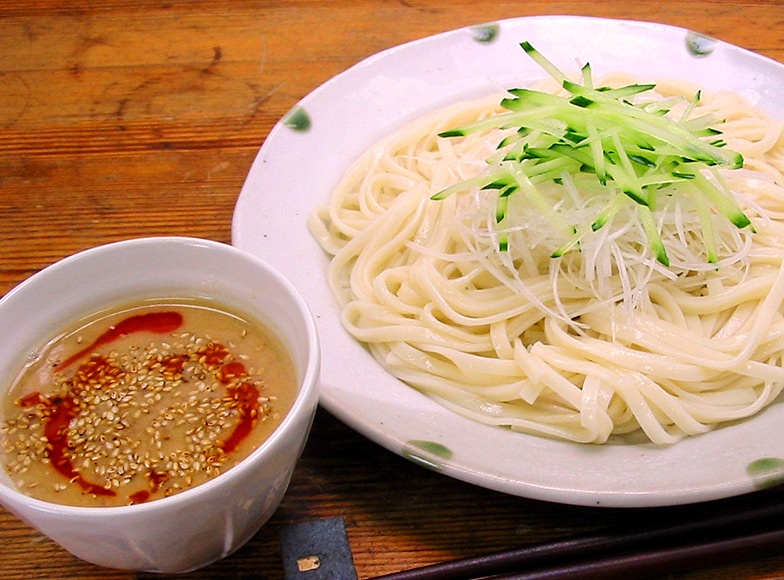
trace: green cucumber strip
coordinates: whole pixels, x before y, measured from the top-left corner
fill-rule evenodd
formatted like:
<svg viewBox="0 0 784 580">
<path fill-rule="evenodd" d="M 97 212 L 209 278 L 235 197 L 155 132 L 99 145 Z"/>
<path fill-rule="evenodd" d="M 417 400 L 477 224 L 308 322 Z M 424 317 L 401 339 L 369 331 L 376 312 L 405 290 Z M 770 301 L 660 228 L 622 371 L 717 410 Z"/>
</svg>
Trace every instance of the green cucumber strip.
<svg viewBox="0 0 784 580">
<path fill-rule="evenodd" d="M 528 42 L 525 41 L 519 44 L 529 57 L 553 78 L 560 82 L 566 79 L 566 75 L 557 67 L 540 53 Z"/>
<path fill-rule="evenodd" d="M 508 236 L 507 231 L 501 230 L 498 233 L 498 245 L 500 251 L 508 251 Z"/>
<path fill-rule="evenodd" d="M 459 192 L 476 188 L 480 189 L 484 188 L 495 181 L 509 175 L 507 170 L 502 168 L 489 173 L 481 174 L 473 178 L 452 185 L 438 192 L 431 197 L 432 200 L 441 200 Z"/>
<path fill-rule="evenodd" d="M 586 63 L 581 70 L 581 76 L 583 81 L 583 85 L 587 88 L 593 88 L 593 80 L 592 71 L 590 63 Z"/>
<path fill-rule="evenodd" d="M 692 181 L 694 184 L 710 203 L 732 223 L 737 227 L 742 228 L 752 225 L 749 219 L 735 202 L 727 196 L 704 176 L 700 173 L 695 173 L 695 177 Z"/>
<path fill-rule="evenodd" d="M 457 128 L 444 131 L 439 133 L 438 136 L 444 138 L 465 136 L 477 132 L 492 129 L 508 129 L 522 126 L 526 126 L 527 122 L 532 122 L 539 118 L 547 119 L 552 112 L 545 109 L 535 111 L 516 111 L 508 113 L 503 113 L 472 123 Z"/>
<path fill-rule="evenodd" d="M 686 190 L 691 192 L 700 221 L 702 232 L 703 242 L 705 246 L 708 263 L 718 263 L 718 254 L 713 224 L 710 209 L 704 197 L 697 187 L 689 184 Z"/>
<path fill-rule="evenodd" d="M 604 185 L 607 183 L 606 159 L 604 155 L 602 144 L 602 138 L 593 120 L 586 120 L 586 131 L 588 135 L 588 143 L 593 161 L 593 168 L 599 181 Z"/>
<path fill-rule="evenodd" d="M 509 198 L 508 195 L 499 195 L 497 202 L 496 209 L 496 223 L 500 223 L 506 216 L 508 205 Z"/>
<path fill-rule="evenodd" d="M 655 220 L 651 211 L 647 206 L 638 206 L 638 212 L 640 221 L 649 243 L 651 250 L 658 261 L 665 266 L 669 266 L 669 258 L 662 240 L 659 233 Z"/>
<path fill-rule="evenodd" d="M 637 95 L 648 91 L 655 88 L 655 84 L 633 84 L 618 88 L 608 88 L 603 90 L 593 89 L 587 86 L 567 80 L 562 83 L 563 88 L 572 94 L 582 96 L 591 101 L 611 101 Z"/>
<path fill-rule="evenodd" d="M 591 229 L 595 231 L 607 224 L 617 213 L 621 209 L 628 203 L 630 198 L 626 194 L 619 193 L 601 210 L 597 217 L 591 225 Z"/>
<path fill-rule="evenodd" d="M 555 251 L 549 256 L 552 258 L 559 258 L 579 245 L 580 240 L 582 236 L 576 231 L 575 232 L 572 237 L 562 246 Z"/>
<path fill-rule="evenodd" d="M 690 119 L 691 115 L 701 99 L 701 92 L 699 89 L 695 94 L 681 117 L 680 121 L 683 123 Z"/>
<path fill-rule="evenodd" d="M 571 237 L 577 229 L 567 222 L 563 218 L 550 204 L 541 194 L 534 184 L 531 181 L 522 171 L 516 170 L 512 175 L 516 181 L 520 191 L 537 211 L 546 218 L 552 227 L 561 235 L 565 237 Z"/>
</svg>

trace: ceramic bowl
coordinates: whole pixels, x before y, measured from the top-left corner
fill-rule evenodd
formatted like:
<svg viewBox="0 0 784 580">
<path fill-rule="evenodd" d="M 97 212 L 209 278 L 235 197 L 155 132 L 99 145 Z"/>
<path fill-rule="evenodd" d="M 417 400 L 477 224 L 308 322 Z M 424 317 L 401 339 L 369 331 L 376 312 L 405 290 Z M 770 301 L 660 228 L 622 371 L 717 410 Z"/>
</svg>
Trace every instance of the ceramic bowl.
<svg viewBox="0 0 784 580">
<path fill-rule="evenodd" d="M 320 361 L 318 337 L 312 316 L 296 289 L 265 262 L 231 246 L 202 239 L 175 237 L 158 237 L 117 242 L 78 253 L 40 271 L 0 298 L 0 327 L 6 331 L 0 347 L 0 390 L 8 387 L 30 354 L 57 330 L 66 327 L 78 317 L 133 298 L 163 294 L 216 299 L 227 306 L 255 317 L 273 329 L 288 347 L 295 363 L 300 388 L 292 408 L 271 436 L 247 458 L 214 479 L 176 495 L 136 505 L 113 507 L 73 507 L 34 499 L 17 490 L 8 474 L 0 469 L 0 504 L 78 557 L 111 568 L 161 572 L 183 572 L 203 567 L 234 552 L 251 538 L 271 516 L 282 499 L 307 438 L 317 405 L 317 385 Z"/>
</svg>

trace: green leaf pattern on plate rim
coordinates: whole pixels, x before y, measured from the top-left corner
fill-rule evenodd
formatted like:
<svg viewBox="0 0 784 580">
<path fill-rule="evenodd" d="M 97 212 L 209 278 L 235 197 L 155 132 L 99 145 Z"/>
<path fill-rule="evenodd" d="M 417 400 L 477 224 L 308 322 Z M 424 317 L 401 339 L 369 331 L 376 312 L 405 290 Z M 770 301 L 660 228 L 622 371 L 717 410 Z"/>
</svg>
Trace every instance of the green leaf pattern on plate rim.
<svg viewBox="0 0 784 580">
<path fill-rule="evenodd" d="M 757 489 L 764 489 L 776 486 L 784 483 L 784 459 L 775 457 L 763 457 L 752 462 L 747 466 L 746 471 L 752 479 Z"/>
<path fill-rule="evenodd" d="M 717 42 L 714 38 L 691 31 L 686 35 L 686 47 L 693 56 L 698 57 L 705 57 L 711 54 L 715 48 Z"/>
<path fill-rule="evenodd" d="M 402 455 L 407 459 L 421 466 L 434 471 L 441 471 L 446 463 L 452 458 L 453 454 L 452 450 L 440 443 L 426 440 L 409 440 L 403 447 Z"/>
<path fill-rule="evenodd" d="M 283 118 L 284 125 L 295 131 L 301 132 L 305 132 L 309 130 L 312 124 L 311 118 L 305 109 L 300 106 L 294 106 Z"/>
<path fill-rule="evenodd" d="M 497 23 L 487 23 L 475 26 L 470 28 L 472 39 L 480 43 L 489 43 L 495 40 L 500 31 L 500 25 Z"/>
</svg>

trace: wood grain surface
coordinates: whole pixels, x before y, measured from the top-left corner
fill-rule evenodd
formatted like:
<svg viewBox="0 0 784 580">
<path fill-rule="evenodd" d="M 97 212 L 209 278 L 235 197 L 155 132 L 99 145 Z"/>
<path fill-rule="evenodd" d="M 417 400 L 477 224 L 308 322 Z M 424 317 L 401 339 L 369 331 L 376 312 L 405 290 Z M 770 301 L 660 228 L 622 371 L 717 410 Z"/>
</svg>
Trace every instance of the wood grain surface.
<svg viewBox="0 0 784 580">
<path fill-rule="evenodd" d="M 3 0 L 0 6 L 0 295 L 51 262 L 97 244 L 139 236 L 181 234 L 229 242 L 233 206 L 256 152 L 274 123 L 312 89 L 364 58 L 389 47 L 454 28 L 518 16 L 545 14 L 576 14 L 663 22 L 695 30 L 784 62 L 784 3 L 775 0 L 609 1 L 370 0 L 304 1 Z M 325 412 L 319 411 L 312 435 L 283 504 L 268 525 L 238 553 L 214 565 L 180 578 L 283 578 L 278 533 L 285 524 L 325 517 L 343 517 L 360 579 L 443 560 L 523 545 L 581 531 L 658 516 L 657 510 L 600 510 L 551 504 L 502 495 L 423 470 L 358 435 Z M 0 507 L 0 579 L 56 578 L 111 579 L 152 578 L 156 576 L 105 569 L 83 563 Z M 781 556 L 748 559 L 730 567 L 713 568 L 705 561 L 699 571 L 666 577 L 683 580 L 784 578 L 784 549 Z M 13 340 L 13 329 L 2 329 L 2 340 Z"/>
</svg>

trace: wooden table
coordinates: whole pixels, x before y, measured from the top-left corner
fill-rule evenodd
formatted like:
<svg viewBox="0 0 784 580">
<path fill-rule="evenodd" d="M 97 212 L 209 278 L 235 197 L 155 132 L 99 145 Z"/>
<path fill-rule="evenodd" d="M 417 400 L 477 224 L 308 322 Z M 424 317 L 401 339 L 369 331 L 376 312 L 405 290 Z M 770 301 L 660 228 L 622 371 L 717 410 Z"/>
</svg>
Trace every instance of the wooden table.
<svg viewBox="0 0 784 580">
<path fill-rule="evenodd" d="M 0 11 L 0 294 L 55 260 L 97 244 L 139 236 L 177 234 L 230 241 L 230 224 L 235 201 L 257 150 L 274 123 L 301 98 L 334 75 L 379 50 L 450 29 L 509 17 L 539 14 L 579 14 L 663 22 L 693 29 L 784 62 L 784 4 L 780 0 L 574 1 L 418 0 L 387 2 L 380 0 L 301 0 L 164 2 L 160 0 L 108 0 L 92 2 L 61 0 L 3 0 Z M 343 517 L 360 578 L 444 560 L 523 545 L 580 531 L 646 518 L 646 510 L 604 510 L 556 505 L 503 495 L 456 481 L 415 466 L 358 435 L 321 410 L 285 501 L 269 524 L 237 554 L 185 578 L 283 578 L 278 535 L 286 524 L 320 518 Z M 146 575 L 103 569 L 80 561 L 0 508 L 0 578 L 127 579 Z M 784 549 L 779 557 L 753 558 L 729 567 L 705 569 L 669 578 L 708 579 L 784 578 Z M 13 339 L 12 329 L 2 329 L 2 340 Z"/>
</svg>

